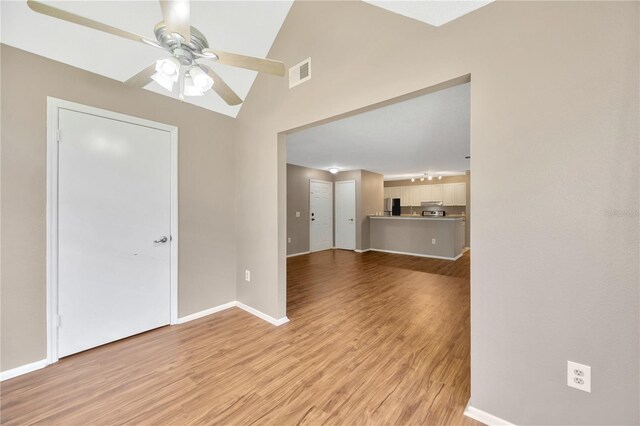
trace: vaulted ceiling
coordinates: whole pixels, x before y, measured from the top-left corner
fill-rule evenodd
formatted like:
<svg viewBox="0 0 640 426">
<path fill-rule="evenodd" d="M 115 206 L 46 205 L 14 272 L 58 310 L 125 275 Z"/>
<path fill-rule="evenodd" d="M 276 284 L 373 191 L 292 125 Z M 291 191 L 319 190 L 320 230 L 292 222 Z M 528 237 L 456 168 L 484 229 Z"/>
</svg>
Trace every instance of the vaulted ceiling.
<svg viewBox="0 0 640 426">
<path fill-rule="evenodd" d="M 0 39 L 2 43 L 120 81 L 125 81 L 157 60 L 169 55 L 162 50 L 36 13 L 27 7 L 26 0 L 0 1 Z M 261 1 L 191 1 L 191 24 L 204 34 L 212 48 L 262 58 L 266 57 L 292 5 L 293 0 Z M 153 27 L 163 19 L 158 1 L 126 1 L 43 1 L 56 7 L 154 40 Z M 367 0 L 370 4 L 434 25 L 441 25 L 483 6 L 487 1 L 390 1 Z M 243 100 L 247 97 L 257 73 L 253 71 L 207 62 Z M 184 101 L 233 117 L 238 114 L 241 105 L 229 106 L 211 90 L 202 97 L 187 97 Z M 144 88 L 168 96 L 174 96 L 153 81 Z M 294 64 L 284 64 L 287 69 Z"/>
<path fill-rule="evenodd" d="M 166 52 L 156 48 L 36 13 L 27 6 L 26 1 L 2 1 L 1 42 L 27 51 L 120 81 L 125 81 L 158 59 L 168 56 Z M 211 47 L 230 52 L 265 58 L 290 9 L 292 1 L 217 1 L 213 2 L 193 1 L 191 5 L 191 23 L 206 36 Z M 46 3 L 73 13 L 155 40 L 154 27 L 162 18 L 159 1 L 47 1 Z M 253 71 L 207 62 L 241 98 L 245 99 L 257 74 Z M 211 91 L 201 97 L 187 97 L 184 101 L 233 117 L 237 115 L 242 105 L 230 106 Z M 145 88 L 164 95 L 171 95 L 156 83 L 152 82 Z"/>
</svg>

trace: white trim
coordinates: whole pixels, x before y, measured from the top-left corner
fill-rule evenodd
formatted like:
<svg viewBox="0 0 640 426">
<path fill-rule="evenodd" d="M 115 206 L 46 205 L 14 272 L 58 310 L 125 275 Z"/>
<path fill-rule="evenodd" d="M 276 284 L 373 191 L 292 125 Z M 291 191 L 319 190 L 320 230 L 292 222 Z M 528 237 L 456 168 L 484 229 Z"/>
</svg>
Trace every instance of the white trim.
<svg viewBox="0 0 640 426">
<path fill-rule="evenodd" d="M 170 256 L 171 260 L 170 295 L 170 324 L 176 324 L 178 320 L 178 182 L 178 128 L 173 126 L 72 102 L 51 97 L 47 97 L 47 167 L 46 176 L 47 180 L 46 209 L 47 231 L 46 240 L 47 247 L 46 256 L 47 274 L 46 278 L 47 316 L 47 364 L 58 362 L 58 342 L 57 323 L 56 319 L 58 314 L 58 284 L 57 280 L 58 272 L 58 237 L 57 233 L 58 215 L 58 148 L 59 124 L 58 113 L 59 109 L 66 109 L 165 131 L 170 132 L 171 144 L 171 243 Z"/>
<path fill-rule="evenodd" d="M 334 211 L 333 213 L 334 205 L 334 193 L 333 182 L 320 180 L 316 179 L 309 179 L 309 214 L 311 214 L 311 184 L 312 182 L 329 184 L 330 191 L 331 193 L 329 198 L 330 202 L 330 211 L 331 217 L 330 217 L 331 239 L 331 247 L 327 248 L 328 249 L 332 249 L 335 243 L 334 238 L 334 231 L 335 233 L 334 224 Z M 315 251 L 311 250 L 311 228 L 312 224 L 311 217 L 308 218 L 309 224 L 309 252 L 316 252 L 323 251 L 327 249 L 316 250 Z"/>
<path fill-rule="evenodd" d="M 237 306 L 236 301 L 231 302 L 220 305 L 201 311 L 195 313 L 184 317 L 178 318 L 177 324 L 181 324 L 201 318 L 224 310 Z"/>
<path fill-rule="evenodd" d="M 503 419 L 486 412 L 473 407 L 468 403 L 464 411 L 465 416 L 473 419 L 482 423 L 486 425 L 497 426 L 515 426 L 514 424 L 507 421 Z"/>
<path fill-rule="evenodd" d="M 368 248 L 370 249 L 358 250 L 359 249 L 353 250 L 357 253 L 365 253 L 369 251 L 370 251 L 374 250 L 372 249 Z"/>
<path fill-rule="evenodd" d="M 407 255 L 419 257 L 433 258 L 436 259 L 450 260 L 454 261 L 462 257 L 462 253 L 454 257 L 450 257 L 431 255 L 421 254 L 417 253 L 405 252 L 398 251 L 386 250 L 372 248 L 368 250 L 379 252 L 387 253 L 392 254 Z"/>
<path fill-rule="evenodd" d="M 192 314 L 178 319 L 178 324 L 182 324 L 197 319 L 222 311 L 233 307 L 237 307 L 255 316 L 276 326 L 279 326 L 290 321 L 286 316 L 282 318 L 278 319 L 272 317 L 256 309 L 237 301 L 233 301 Z"/>
<path fill-rule="evenodd" d="M 306 252 L 301 252 L 287 255 L 287 258 L 299 256 L 308 254 L 312 253 L 309 251 L 304 251 Z"/>
<path fill-rule="evenodd" d="M 290 321 L 286 316 L 279 319 L 276 319 L 256 309 L 237 301 L 233 301 L 210 308 L 184 317 L 178 318 L 174 324 L 182 324 L 235 307 L 239 308 L 275 326 L 280 326 Z M 47 358 L 39 361 L 14 368 L 6 371 L 0 372 L 0 381 L 6 380 L 35 371 L 43 368 L 51 364 Z"/>
<path fill-rule="evenodd" d="M 274 318 L 256 309 L 242 303 L 236 301 L 236 306 L 241 309 L 258 317 L 276 326 L 280 326 L 290 321 L 286 316 L 279 319 Z"/>
<path fill-rule="evenodd" d="M 41 369 L 49 365 L 47 358 L 42 360 L 38 361 L 1 372 L 0 375 L 0 381 L 8 380 L 9 379 L 32 372 Z"/>
</svg>

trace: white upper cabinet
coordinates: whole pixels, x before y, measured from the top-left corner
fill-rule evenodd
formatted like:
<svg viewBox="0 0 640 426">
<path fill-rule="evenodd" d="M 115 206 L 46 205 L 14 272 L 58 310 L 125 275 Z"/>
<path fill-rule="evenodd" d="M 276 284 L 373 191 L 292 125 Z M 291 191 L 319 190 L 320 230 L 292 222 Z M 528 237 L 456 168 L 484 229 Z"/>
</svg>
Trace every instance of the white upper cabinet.
<svg viewBox="0 0 640 426">
<path fill-rule="evenodd" d="M 455 204 L 455 191 L 454 184 L 444 184 L 443 187 L 443 202 L 444 206 L 454 206 Z"/>
<path fill-rule="evenodd" d="M 465 206 L 466 204 L 466 184 L 464 183 L 455 183 L 454 186 L 454 205 L 459 206 Z"/>
<path fill-rule="evenodd" d="M 441 201 L 446 206 L 466 206 L 466 183 L 437 184 L 408 186 L 388 187 L 384 187 L 384 198 L 401 198 L 401 206 L 407 206 L 419 207 L 421 202 L 436 201 Z"/>
<path fill-rule="evenodd" d="M 420 200 L 421 202 L 428 201 L 431 199 L 431 186 L 429 185 L 420 185 L 419 188 L 419 192 Z"/>
<path fill-rule="evenodd" d="M 421 204 L 421 186 L 411 186 L 410 189 L 410 205 L 413 206 L 418 206 L 418 208 Z"/>
<path fill-rule="evenodd" d="M 400 188 L 400 192 L 401 206 L 411 206 L 411 187 L 409 186 L 403 186 L 401 187 Z"/>
<path fill-rule="evenodd" d="M 435 184 L 437 185 L 432 185 L 433 189 L 433 201 L 443 201 L 443 197 L 444 197 L 443 193 L 443 189 L 444 185 L 442 184 Z"/>
</svg>

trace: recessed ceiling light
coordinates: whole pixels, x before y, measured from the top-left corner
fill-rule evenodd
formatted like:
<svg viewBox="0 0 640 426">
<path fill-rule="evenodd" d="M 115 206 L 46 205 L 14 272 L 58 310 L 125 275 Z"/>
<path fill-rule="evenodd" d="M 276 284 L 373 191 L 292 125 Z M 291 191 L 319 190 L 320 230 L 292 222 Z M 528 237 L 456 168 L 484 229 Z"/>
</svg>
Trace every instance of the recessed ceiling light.
<svg viewBox="0 0 640 426">
<path fill-rule="evenodd" d="M 440 176 L 442 175 L 438 176 L 438 180 L 442 180 L 442 176 Z"/>
<path fill-rule="evenodd" d="M 329 171 L 330 173 L 335 174 L 339 171 L 338 168 L 330 168 Z"/>
<path fill-rule="evenodd" d="M 430 182 L 433 178 L 433 176 L 429 175 L 428 178 L 428 179 Z"/>
<path fill-rule="evenodd" d="M 415 178 L 411 178 L 411 182 L 415 182 Z"/>
</svg>

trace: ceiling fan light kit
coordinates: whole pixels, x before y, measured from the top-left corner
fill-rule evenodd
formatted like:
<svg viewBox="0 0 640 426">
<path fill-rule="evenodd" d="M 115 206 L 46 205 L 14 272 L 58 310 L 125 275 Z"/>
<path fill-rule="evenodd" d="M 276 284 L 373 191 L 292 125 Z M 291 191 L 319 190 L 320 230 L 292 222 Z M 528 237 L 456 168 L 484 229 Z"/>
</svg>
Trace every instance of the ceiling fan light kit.
<svg viewBox="0 0 640 426">
<path fill-rule="evenodd" d="M 138 87 L 143 87 L 153 81 L 172 93 L 174 84 L 181 79 L 179 98 L 183 100 L 183 96 L 201 96 L 212 89 L 229 105 L 238 105 L 243 101 L 209 66 L 196 62 L 197 58 L 215 61 L 221 64 L 269 73 L 278 76 L 285 76 L 285 68 L 282 62 L 266 59 L 257 58 L 211 49 L 205 36 L 190 24 L 190 2 L 186 0 L 160 0 L 163 21 L 155 26 L 154 33 L 157 41 L 98 22 L 34 0 L 27 0 L 28 6 L 35 12 L 149 45 L 169 52 L 171 57 L 158 60 L 155 66 L 151 65 L 127 80 L 127 84 Z M 186 67 L 186 71 L 181 72 L 181 67 Z"/>
</svg>

